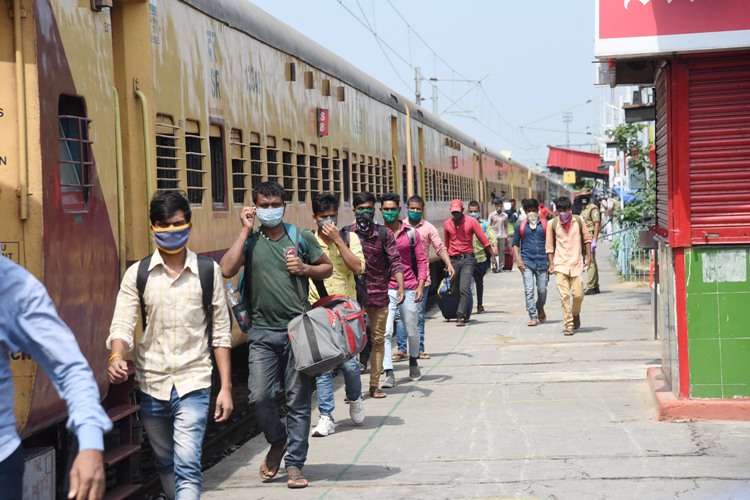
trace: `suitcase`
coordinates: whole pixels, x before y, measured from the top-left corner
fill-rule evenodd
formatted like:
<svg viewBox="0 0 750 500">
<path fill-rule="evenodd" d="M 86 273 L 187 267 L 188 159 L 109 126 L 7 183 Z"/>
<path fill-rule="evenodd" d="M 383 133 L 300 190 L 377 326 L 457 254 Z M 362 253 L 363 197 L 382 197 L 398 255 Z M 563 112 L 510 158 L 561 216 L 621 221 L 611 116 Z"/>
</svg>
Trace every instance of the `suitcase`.
<svg viewBox="0 0 750 500">
<path fill-rule="evenodd" d="M 504 250 L 504 257 L 503 270 L 512 270 L 513 268 L 514 259 L 512 251 L 509 247 L 506 246 Z"/>
<path fill-rule="evenodd" d="M 446 320 L 456 319 L 459 301 L 460 297 L 456 297 L 451 293 L 450 286 L 450 279 L 447 277 L 442 280 L 437 293 L 437 304 Z M 473 311 L 473 293 L 471 293 L 469 300 L 469 312 Z"/>
</svg>

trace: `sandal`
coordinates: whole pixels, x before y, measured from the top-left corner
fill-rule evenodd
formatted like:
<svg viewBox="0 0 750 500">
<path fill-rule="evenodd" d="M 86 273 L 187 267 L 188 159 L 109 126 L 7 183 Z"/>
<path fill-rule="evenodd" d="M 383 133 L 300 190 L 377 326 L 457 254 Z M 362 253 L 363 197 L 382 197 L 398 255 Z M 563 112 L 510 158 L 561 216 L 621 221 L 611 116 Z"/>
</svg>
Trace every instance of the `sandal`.
<svg viewBox="0 0 750 500">
<path fill-rule="evenodd" d="M 369 389 L 369 393 L 372 398 L 379 399 L 385 398 L 387 396 L 386 393 L 381 390 L 377 387 L 372 387 Z"/>
<path fill-rule="evenodd" d="M 574 315 L 573 318 L 573 328 L 574 330 L 578 330 L 581 326 L 581 324 L 580 315 Z"/>
<path fill-rule="evenodd" d="M 271 455 L 274 451 L 273 447 L 271 448 L 261 464 L 260 469 L 260 477 L 264 480 L 269 480 L 275 477 L 278 473 L 282 460 L 287 448 L 287 443 L 285 443 L 281 451 L 276 458 L 271 458 Z"/>
<path fill-rule="evenodd" d="M 428 354 L 424 352 L 420 352 L 418 356 L 418 359 L 431 359 L 431 356 Z"/>
<path fill-rule="evenodd" d="M 300 469 L 294 468 L 290 468 L 287 472 L 287 484 L 288 488 L 293 489 L 299 489 L 304 488 L 308 486 L 308 480 L 305 478 Z"/>
<path fill-rule="evenodd" d="M 409 358 L 408 354 L 400 351 L 398 352 L 392 356 L 392 361 L 395 362 L 408 360 Z"/>
<path fill-rule="evenodd" d="M 574 335 L 574 331 L 573 327 L 569 327 L 564 331 L 564 335 L 566 336 L 570 336 Z"/>
<path fill-rule="evenodd" d="M 528 322 L 527 326 L 532 327 L 534 327 L 538 325 L 538 321 L 534 319 L 533 319 Z"/>
</svg>

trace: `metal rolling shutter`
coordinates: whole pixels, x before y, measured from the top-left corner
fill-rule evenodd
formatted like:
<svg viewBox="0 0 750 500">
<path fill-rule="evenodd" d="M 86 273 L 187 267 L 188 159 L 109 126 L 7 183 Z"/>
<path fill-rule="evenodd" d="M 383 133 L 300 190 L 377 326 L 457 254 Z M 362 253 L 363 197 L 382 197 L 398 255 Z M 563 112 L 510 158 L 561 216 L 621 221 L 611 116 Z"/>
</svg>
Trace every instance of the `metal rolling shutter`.
<svg viewBox="0 0 750 500">
<path fill-rule="evenodd" d="M 669 70 L 668 66 L 661 69 L 657 76 L 655 88 L 656 92 L 655 142 L 656 146 L 656 174 L 657 178 L 656 185 L 656 224 L 662 233 L 669 229 L 669 209 L 668 164 L 668 136 L 667 129 L 668 116 L 667 112 L 668 94 L 667 74 Z"/>
<path fill-rule="evenodd" d="M 689 124 L 690 202 L 691 240 L 693 244 L 750 242 L 750 54 L 739 58 L 701 62 L 689 65 L 688 81 L 689 95 Z"/>
</svg>

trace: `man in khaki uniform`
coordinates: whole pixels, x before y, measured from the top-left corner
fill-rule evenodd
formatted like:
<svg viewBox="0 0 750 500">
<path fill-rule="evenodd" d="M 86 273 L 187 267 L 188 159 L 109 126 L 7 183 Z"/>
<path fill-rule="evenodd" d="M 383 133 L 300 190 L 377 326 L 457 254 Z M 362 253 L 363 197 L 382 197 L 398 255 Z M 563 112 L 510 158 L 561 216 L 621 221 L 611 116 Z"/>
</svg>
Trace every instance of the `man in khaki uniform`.
<svg viewBox="0 0 750 500">
<path fill-rule="evenodd" d="M 580 193 L 583 208 L 581 214 L 583 220 L 589 233 L 592 235 L 591 246 L 591 258 L 588 271 L 585 295 L 600 294 L 598 268 L 596 262 L 596 246 L 601 224 L 601 215 L 599 209 L 592 199 L 592 191 L 588 188 L 584 188 Z"/>
</svg>

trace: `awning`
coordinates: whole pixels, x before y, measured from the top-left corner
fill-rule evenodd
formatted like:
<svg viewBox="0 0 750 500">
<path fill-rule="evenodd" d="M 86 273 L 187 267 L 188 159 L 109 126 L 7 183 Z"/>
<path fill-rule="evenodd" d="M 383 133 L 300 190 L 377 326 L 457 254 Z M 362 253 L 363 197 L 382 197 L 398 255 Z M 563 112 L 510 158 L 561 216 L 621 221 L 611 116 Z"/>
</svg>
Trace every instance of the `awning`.
<svg viewBox="0 0 750 500">
<path fill-rule="evenodd" d="M 602 158 L 600 154 L 589 152 L 563 148 L 552 146 L 548 146 L 549 152 L 547 163 L 547 169 L 573 170 L 590 174 L 603 175 L 599 168 L 602 163 Z"/>
</svg>

